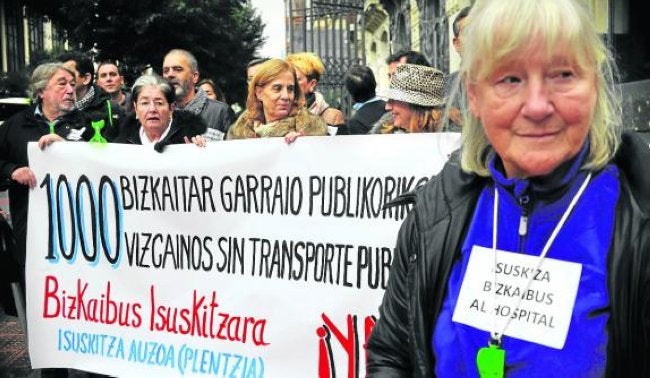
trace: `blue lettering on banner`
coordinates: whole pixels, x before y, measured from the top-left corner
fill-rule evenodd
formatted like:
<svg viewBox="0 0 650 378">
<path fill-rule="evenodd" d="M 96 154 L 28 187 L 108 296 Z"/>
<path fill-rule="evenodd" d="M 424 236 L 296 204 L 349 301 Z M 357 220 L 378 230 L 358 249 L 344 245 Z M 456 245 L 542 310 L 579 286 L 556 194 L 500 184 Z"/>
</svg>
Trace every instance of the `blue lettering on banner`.
<svg viewBox="0 0 650 378">
<path fill-rule="evenodd" d="M 103 334 L 98 334 L 58 329 L 58 341 L 57 350 L 65 352 L 71 352 L 81 354 L 90 354 L 110 358 L 125 358 L 124 341 L 122 338 L 111 335 Z"/>
<path fill-rule="evenodd" d="M 106 334 L 79 332 L 59 328 L 58 333 L 57 350 L 63 352 L 92 355 L 108 358 L 123 359 L 129 362 L 171 369 L 177 369 L 181 375 L 200 375 L 243 378 L 264 378 L 264 360 L 260 357 L 245 356 L 237 353 L 230 353 L 190 347 L 184 344 L 178 348 L 173 345 L 159 342 L 138 340 L 125 341 L 122 337 Z"/>
<path fill-rule="evenodd" d="M 255 358 L 234 353 L 218 352 L 205 349 L 193 348 L 183 344 L 179 350 L 178 361 L 178 366 L 179 372 L 183 375 L 187 374 L 196 375 L 209 375 L 225 377 L 236 377 L 249 378 L 264 377 L 264 360 L 260 357 Z"/>
<path fill-rule="evenodd" d="M 153 365 L 163 367 L 175 368 L 175 349 L 173 345 L 169 345 L 162 343 L 149 341 L 133 340 L 130 345 L 128 359 L 128 361 L 140 363 L 148 365 Z"/>
</svg>

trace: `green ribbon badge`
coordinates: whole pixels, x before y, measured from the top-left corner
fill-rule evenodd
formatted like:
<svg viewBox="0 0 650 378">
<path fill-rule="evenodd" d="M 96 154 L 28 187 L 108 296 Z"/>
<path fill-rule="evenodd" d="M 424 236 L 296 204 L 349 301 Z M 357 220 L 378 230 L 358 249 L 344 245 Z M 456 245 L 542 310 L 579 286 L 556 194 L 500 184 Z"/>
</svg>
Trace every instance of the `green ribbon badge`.
<svg viewBox="0 0 650 378">
<path fill-rule="evenodd" d="M 94 134 L 92 138 L 91 138 L 89 142 L 92 143 L 103 144 L 107 144 L 107 140 L 101 135 L 101 131 L 105 125 L 105 121 L 102 119 L 103 120 L 95 121 L 91 121 L 92 128 L 94 129 Z"/>
</svg>

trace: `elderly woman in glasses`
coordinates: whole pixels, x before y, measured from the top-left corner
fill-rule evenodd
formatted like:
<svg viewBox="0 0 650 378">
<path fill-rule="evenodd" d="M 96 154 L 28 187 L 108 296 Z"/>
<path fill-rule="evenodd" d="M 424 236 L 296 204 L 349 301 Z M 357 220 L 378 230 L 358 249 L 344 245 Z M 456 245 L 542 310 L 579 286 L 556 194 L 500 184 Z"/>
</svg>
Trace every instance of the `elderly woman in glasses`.
<svg viewBox="0 0 650 378">
<path fill-rule="evenodd" d="M 643 165 L 650 161 L 650 149 L 635 135 L 621 133 L 620 101 L 613 90 L 612 59 L 581 0 L 478 0 L 470 12 L 463 31 L 464 55 L 459 72 L 466 85 L 469 110 L 462 129 L 463 146 L 435 178 L 405 199 L 414 209 L 401 228 L 380 315 L 369 340 L 367 372 L 369 377 L 461 377 L 600 376 L 650 376 L 650 171 Z"/>
<path fill-rule="evenodd" d="M 174 91 L 170 84 L 163 78 L 154 74 L 147 74 L 138 78 L 133 85 L 132 98 L 135 113 L 121 125 L 119 133 L 113 143 L 128 143 L 149 146 L 160 152 L 166 145 L 188 143 L 193 143 L 199 146 L 205 146 L 205 139 L 201 136 L 207 129 L 205 124 L 201 118 L 189 112 L 174 110 Z"/>
<path fill-rule="evenodd" d="M 255 75 L 249 84 L 246 110 L 232 126 L 229 130 L 227 139 L 238 139 L 264 137 L 284 137 L 289 144 L 299 136 L 306 135 L 312 136 L 327 135 L 327 126 L 320 118 L 311 114 L 304 106 L 304 99 L 296 77 L 295 69 L 288 63 L 280 59 L 271 59 L 260 65 Z"/>
</svg>

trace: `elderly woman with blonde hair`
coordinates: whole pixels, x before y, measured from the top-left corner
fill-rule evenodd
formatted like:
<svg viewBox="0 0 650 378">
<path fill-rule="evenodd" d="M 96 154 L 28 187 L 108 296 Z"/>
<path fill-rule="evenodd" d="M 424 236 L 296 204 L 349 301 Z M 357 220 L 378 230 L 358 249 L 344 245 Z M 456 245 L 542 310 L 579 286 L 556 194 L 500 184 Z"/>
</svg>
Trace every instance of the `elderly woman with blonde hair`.
<svg viewBox="0 0 650 378">
<path fill-rule="evenodd" d="M 577 0 L 476 0 L 463 29 L 464 55 L 459 72 L 466 86 L 469 111 L 462 127 L 463 144 L 459 154 L 455 154 L 436 177 L 404 199 L 414 209 L 401 228 L 379 317 L 368 342 L 368 377 L 530 377 L 534 376 L 605 377 L 650 376 L 650 171 L 643 165 L 650 160 L 650 148 L 635 135 L 621 132 L 620 98 L 614 90 L 613 61 L 595 26 L 585 1 Z"/>
<path fill-rule="evenodd" d="M 280 59 L 271 59 L 262 64 L 249 84 L 246 110 L 229 129 L 227 139 L 239 139 L 263 137 L 284 137 L 287 142 L 291 143 L 299 136 L 306 135 L 310 136 L 327 135 L 327 127 L 321 119 L 313 115 L 303 106 L 304 102 L 294 69 L 290 64 Z"/>
</svg>

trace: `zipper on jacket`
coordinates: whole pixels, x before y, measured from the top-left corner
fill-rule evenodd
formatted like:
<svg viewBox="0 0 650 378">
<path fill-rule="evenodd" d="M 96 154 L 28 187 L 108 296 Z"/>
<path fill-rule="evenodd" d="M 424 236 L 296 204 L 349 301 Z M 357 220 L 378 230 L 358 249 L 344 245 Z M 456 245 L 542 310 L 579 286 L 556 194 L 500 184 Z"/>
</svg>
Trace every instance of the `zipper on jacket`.
<svg viewBox="0 0 650 378">
<path fill-rule="evenodd" d="M 531 207 L 531 203 L 529 195 L 524 195 L 518 198 L 518 203 L 521 208 L 521 213 L 519 223 L 518 232 L 520 239 L 520 251 L 523 251 L 524 241 L 527 235 L 528 231 L 529 215 Z"/>
</svg>

